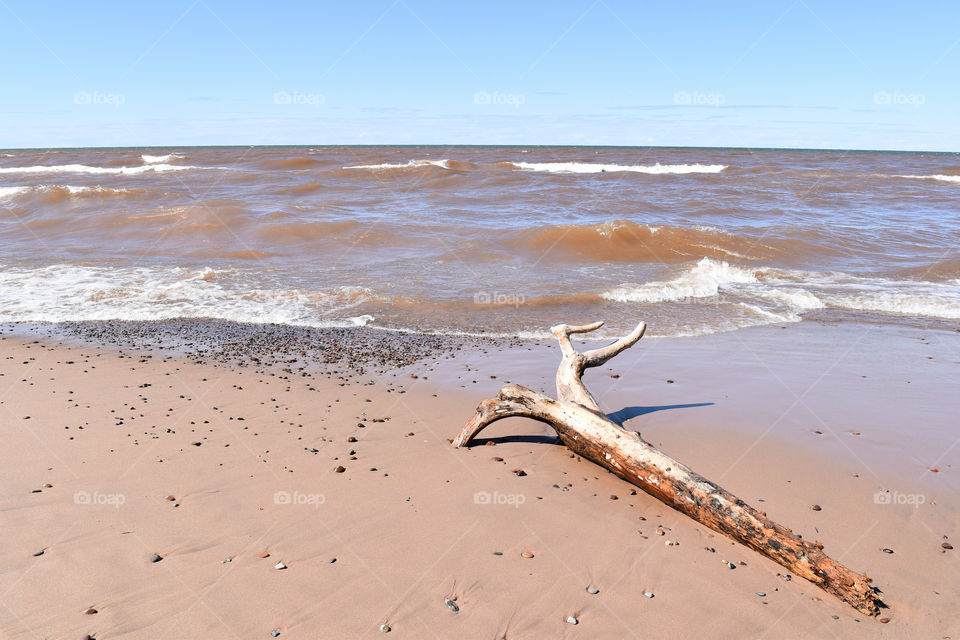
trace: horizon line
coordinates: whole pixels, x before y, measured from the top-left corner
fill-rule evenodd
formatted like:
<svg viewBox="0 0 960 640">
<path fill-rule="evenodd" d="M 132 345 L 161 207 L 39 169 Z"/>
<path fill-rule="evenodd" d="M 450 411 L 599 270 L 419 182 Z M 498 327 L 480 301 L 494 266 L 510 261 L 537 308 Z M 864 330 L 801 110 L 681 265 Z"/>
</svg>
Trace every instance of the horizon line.
<svg viewBox="0 0 960 640">
<path fill-rule="evenodd" d="M 468 144 L 446 143 L 429 143 L 425 144 L 248 144 L 168 145 L 118 146 L 44 147 L 3 147 L 0 151 L 71 151 L 94 150 L 187 149 L 286 148 L 411 148 L 425 147 L 446 148 L 555 148 L 634 149 L 709 150 L 744 151 L 780 151 L 858 153 L 946 154 L 960 154 L 960 150 L 954 151 L 887 149 L 861 149 L 818 147 L 779 147 L 654 145 L 526 144 Z"/>
</svg>

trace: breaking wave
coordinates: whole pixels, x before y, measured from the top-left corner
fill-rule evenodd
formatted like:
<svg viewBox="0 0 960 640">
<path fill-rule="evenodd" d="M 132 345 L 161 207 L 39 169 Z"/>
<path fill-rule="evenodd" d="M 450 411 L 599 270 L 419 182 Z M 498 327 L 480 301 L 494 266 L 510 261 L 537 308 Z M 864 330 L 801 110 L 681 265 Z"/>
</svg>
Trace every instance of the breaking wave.
<svg viewBox="0 0 960 640">
<path fill-rule="evenodd" d="M 900 178 L 913 179 L 932 180 L 956 183 L 960 183 L 960 175 L 952 175 L 937 174 L 933 175 L 900 175 L 894 176 Z"/>
<path fill-rule="evenodd" d="M 344 311 L 380 298 L 370 289 L 359 287 L 340 287 L 324 290 L 245 288 L 241 274 L 229 269 L 145 268 L 109 268 L 60 264 L 36 269 L 6 267 L 0 270 L 0 321 L 55 322 L 94 320 L 163 320 L 175 318 L 210 318 L 259 323 L 279 323 L 304 326 L 364 326 L 374 318 L 365 314 L 344 318 Z M 339 316 L 336 320 L 325 317 L 335 313 Z"/>
<path fill-rule="evenodd" d="M 773 240 L 762 243 L 757 240 L 706 227 L 687 227 L 643 225 L 625 219 L 596 225 L 556 225 L 526 230 L 520 234 L 524 249 L 546 255 L 575 256 L 592 261 L 605 262 L 660 262 L 669 263 L 684 262 L 704 256 L 721 259 L 739 258 L 744 259 L 768 259 L 804 249 L 805 243 L 796 241 L 788 244 Z"/>
<path fill-rule="evenodd" d="M 557 173 L 570 173 L 585 174 L 615 172 L 631 172 L 649 174 L 712 174 L 719 173 L 729 167 L 724 165 L 682 164 L 662 165 L 658 163 L 653 165 L 629 165 L 571 162 L 550 162 L 542 163 L 520 162 L 512 162 L 508 163 L 521 170 Z"/>
<path fill-rule="evenodd" d="M 183 165 L 173 165 L 160 163 L 131 167 L 101 167 L 78 164 L 58 165 L 40 165 L 21 167 L 6 167 L 0 168 L 0 174 L 55 174 L 66 173 L 89 174 L 118 175 L 133 175 L 145 173 L 157 173 L 198 169 L 216 169 L 220 167 L 202 167 Z"/>
<path fill-rule="evenodd" d="M 695 301 L 718 297 L 724 301 L 763 306 L 770 313 L 787 312 L 798 320 L 802 313 L 818 309 L 831 308 L 943 319 L 960 319 L 960 279 L 938 282 L 857 276 L 839 272 L 814 272 L 766 267 L 751 269 L 735 266 L 725 262 L 704 258 L 671 279 L 640 284 L 625 284 L 602 293 L 603 299 L 624 303 L 654 303 Z"/>
<path fill-rule="evenodd" d="M 144 163 L 149 164 L 156 164 L 167 163 L 174 159 L 181 159 L 185 156 L 175 153 L 165 155 L 157 156 L 144 154 L 140 156 Z"/>
</svg>

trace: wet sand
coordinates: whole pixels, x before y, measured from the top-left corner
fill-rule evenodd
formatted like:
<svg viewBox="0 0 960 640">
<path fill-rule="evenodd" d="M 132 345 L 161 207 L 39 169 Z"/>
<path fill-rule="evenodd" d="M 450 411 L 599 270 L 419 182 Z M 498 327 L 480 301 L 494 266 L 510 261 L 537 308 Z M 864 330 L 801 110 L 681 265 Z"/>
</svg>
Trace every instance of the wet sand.
<svg viewBox="0 0 960 640">
<path fill-rule="evenodd" d="M 382 637 L 381 624 L 390 625 L 389 637 L 444 638 L 958 637 L 958 551 L 943 549 L 960 539 L 959 427 L 960 333 L 879 325 L 807 322 L 690 339 L 646 340 L 586 377 L 602 406 L 660 448 L 806 537 L 821 541 L 831 556 L 871 576 L 889 606 L 887 625 L 865 617 L 801 579 L 786 580 L 781 567 L 699 525 L 587 461 L 574 458 L 537 423 L 514 419 L 492 425 L 473 449 L 457 451 L 448 444 L 479 402 L 508 380 L 550 392 L 558 354 L 553 344 L 429 338 L 357 329 L 310 332 L 197 321 L 188 323 L 86 324 L 69 327 L 1 327 L 0 394 L 2 493 L 0 565 L 0 630 L 9 638 L 261 638 Z"/>
</svg>

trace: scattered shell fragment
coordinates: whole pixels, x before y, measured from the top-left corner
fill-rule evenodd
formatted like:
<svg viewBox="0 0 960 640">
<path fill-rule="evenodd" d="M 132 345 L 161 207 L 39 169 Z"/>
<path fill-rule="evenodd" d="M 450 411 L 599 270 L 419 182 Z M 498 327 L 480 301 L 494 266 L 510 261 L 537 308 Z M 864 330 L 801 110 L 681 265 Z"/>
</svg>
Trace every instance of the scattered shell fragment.
<svg viewBox="0 0 960 640">
<path fill-rule="evenodd" d="M 280 634 L 281 633 L 277 630 L 272 630 L 271 632 L 271 636 L 274 637 L 278 637 Z"/>
<path fill-rule="evenodd" d="M 646 590 L 643 594 L 645 597 L 650 598 L 654 598 L 654 593 L 647 591 Z"/>
<path fill-rule="evenodd" d="M 889 554 L 893 554 L 895 552 L 891 549 L 888 548 L 884 548 L 881 550 L 885 553 Z"/>
<path fill-rule="evenodd" d="M 275 569 L 280 570 L 286 569 L 288 567 L 281 561 L 274 566 Z"/>
<path fill-rule="evenodd" d="M 886 624 L 890 622 L 890 618 L 886 617 L 882 617 L 877 620 L 881 623 Z"/>
<path fill-rule="evenodd" d="M 458 614 L 460 610 L 458 605 L 450 598 L 445 598 L 444 601 L 445 605 L 455 614 Z"/>
<path fill-rule="evenodd" d="M 764 592 L 756 592 L 756 595 L 760 597 L 765 597 L 766 595 L 766 593 Z"/>
<path fill-rule="evenodd" d="M 269 552 L 261 552 L 257 557 L 262 559 L 267 558 L 270 556 Z"/>
<path fill-rule="evenodd" d="M 526 551 L 525 551 L 521 553 L 522 558 L 530 559 L 534 557 L 534 554 L 530 552 Z"/>
<path fill-rule="evenodd" d="M 94 608 L 91 607 L 86 609 L 83 613 L 83 614 L 88 615 L 93 615 L 98 613 L 98 610 Z"/>
<path fill-rule="evenodd" d="M 166 501 L 171 501 L 171 502 L 176 500 L 175 496 L 171 495 L 167 495 L 165 498 Z"/>
<path fill-rule="evenodd" d="M 575 625 L 579 624 L 579 621 L 577 617 L 571 615 L 566 618 L 566 622 L 570 624 Z"/>
<path fill-rule="evenodd" d="M 387 624 L 385 623 L 381 625 L 380 624 L 379 630 L 383 633 L 388 633 L 391 631 L 391 627 Z"/>
<path fill-rule="evenodd" d="M 952 544 L 951 544 L 947 542 L 943 542 L 942 544 L 941 542 L 941 547 L 946 550 L 952 550 L 953 548 Z"/>
<path fill-rule="evenodd" d="M 159 562 L 164 559 L 161 555 L 154 553 L 149 558 L 151 563 L 155 563 Z"/>
<path fill-rule="evenodd" d="M 665 546 L 679 546 L 680 542 L 672 540 L 667 539 L 669 540 L 665 540 Z"/>
<path fill-rule="evenodd" d="M 589 593 L 595 595 L 599 593 L 599 591 L 596 587 L 590 586 L 585 590 Z"/>
<path fill-rule="evenodd" d="M 337 473 L 341 473 L 345 472 L 346 468 L 342 466 L 338 466 L 335 468 L 335 472 Z"/>
<path fill-rule="evenodd" d="M 33 557 L 38 557 L 44 555 L 45 551 L 46 550 L 42 549 L 37 551 L 32 554 Z M 943 547 L 946 548 L 948 547 Z"/>
</svg>

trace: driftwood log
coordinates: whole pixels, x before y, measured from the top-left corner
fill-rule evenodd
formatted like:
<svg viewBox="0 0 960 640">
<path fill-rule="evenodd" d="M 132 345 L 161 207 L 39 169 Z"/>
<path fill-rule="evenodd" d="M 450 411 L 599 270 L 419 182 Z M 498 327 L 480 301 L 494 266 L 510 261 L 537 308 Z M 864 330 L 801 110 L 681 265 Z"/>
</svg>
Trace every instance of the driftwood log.
<svg viewBox="0 0 960 640">
<path fill-rule="evenodd" d="M 787 528 L 768 519 L 765 514 L 660 451 L 634 432 L 623 429 L 602 413 L 595 399 L 583 384 L 581 377 L 586 368 L 598 366 L 634 344 L 643 336 L 646 326 L 643 322 L 630 334 L 605 347 L 580 353 L 572 345 L 569 335 L 597 330 L 603 322 L 580 326 L 558 325 L 550 329 L 559 339 L 563 357 L 556 376 L 558 401 L 515 383 L 504 386 L 496 397 L 483 401 L 453 442 L 456 447 L 466 446 L 480 431 L 493 422 L 510 417 L 526 417 L 546 423 L 556 431 L 562 443 L 575 453 L 605 468 L 676 510 L 762 554 L 868 615 L 877 615 L 885 606 L 868 576 L 852 571 L 825 554 L 821 544 L 807 541 Z"/>
</svg>

